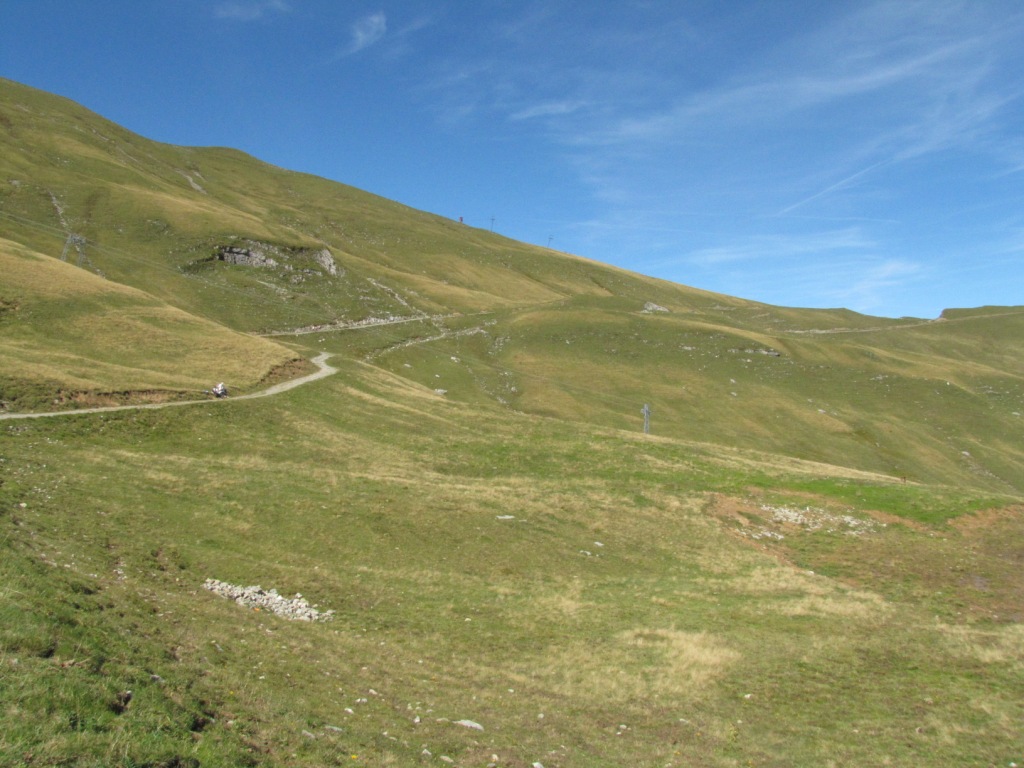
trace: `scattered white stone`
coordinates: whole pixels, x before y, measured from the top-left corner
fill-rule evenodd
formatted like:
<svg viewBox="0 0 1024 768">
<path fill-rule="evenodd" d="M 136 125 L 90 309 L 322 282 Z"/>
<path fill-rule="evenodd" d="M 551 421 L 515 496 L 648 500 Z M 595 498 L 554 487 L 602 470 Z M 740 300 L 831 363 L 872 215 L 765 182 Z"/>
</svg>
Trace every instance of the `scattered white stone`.
<svg viewBox="0 0 1024 768">
<path fill-rule="evenodd" d="M 495 518 L 498 520 L 511 520 L 515 519 L 515 515 L 500 515 Z"/>
<path fill-rule="evenodd" d="M 760 528 L 758 531 L 754 532 L 741 531 L 740 534 L 756 540 L 766 539 L 777 540 L 782 540 L 785 538 L 783 534 L 771 530 L 766 528 Z"/>
<path fill-rule="evenodd" d="M 849 515 L 837 515 L 818 508 L 808 507 L 797 509 L 783 506 L 775 507 L 768 505 L 762 505 L 761 510 L 772 513 L 772 522 L 789 524 L 799 526 L 809 531 L 825 530 L 830 533 L 840 532 L 850 535 L 858 536 L 868 532 L 874 532 L 880 527 L 886 527 L 884 523 L 879 523 L 870 519 L 862 519 Z M 770 538 L 783 538 L 778 533 L 770 536 Z"/>
<path fill-rule="evenodd" d="M 483 731 L 484 729 L 482 725 L 476 722 L 466 719 L 463 720 L 455 721 L 454 725 L 457 725 L 468 728 L 476 730 Z"/>
<path fill-rule="evenodd" d="M 330 621 L 333 617 L 334 611 L 320 612 L 310 605 L 300 594 L 296 594 L 295 598 L 289 599 L 279 595 L 275 589 L 265 590 L 260 586 L 241 587 L 213 579 L 207 579 L 202 586 L 206 589 L 227 598 L 232 599 L 238 604 L 255 609 L 268 611 L 289 620 L 310 621 Z"/>
</svg>

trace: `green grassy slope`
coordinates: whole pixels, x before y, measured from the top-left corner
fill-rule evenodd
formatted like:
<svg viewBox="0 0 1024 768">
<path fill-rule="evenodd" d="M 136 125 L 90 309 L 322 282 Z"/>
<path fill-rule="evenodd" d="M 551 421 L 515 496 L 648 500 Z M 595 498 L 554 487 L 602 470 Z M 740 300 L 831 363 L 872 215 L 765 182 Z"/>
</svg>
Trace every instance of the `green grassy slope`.
<svg viewBox="0 0 1024 768">
<path fill-rule="evenodd" d="M 330 351 L 339 374 L 271 398 L 0 422 L 0 766 L 443 765 L 476 766 L 1003 765 L 1019 762 L 1024 650 L 1021 553 L 1024 494 L 1024 307 L 948 310 L 939 321 L 870 318 L 847 311 L 778 308 L 674 285 L 459 225 L 333 182 L 274 168 L 232 150 L 171 147 L 136 136 L 63 99 L 0 80 L 0 398 L 9 410 L 48 411 L 55 403 L 175 397 L 221 379 L 246 389 L 297 357 Z M 243 607 L 201 588 L 207 578 L 303 594 L 335 619 L 302 624 Z M 216 258 L 226 247 L 273 259 L 274 265 L 233 264 Z M 652 435 L 640 434 L 644 403 L 652 406 Z"/>
<path fill-rule="evenodd" d="M 70 230 L 91 239 L 86 251 L 90 262 L 110 278 L 135 285 L 249 329 L 281 328 L 340 317 L 357 320 L 378 312 L 405 308 L 390 292 L 375 288 L 371 280 L 385 280 L 420 311 L 471 311 L 509 305 L 530 305 L 587 292 L 608 296 L 618 282 L 636 279 L 616 270 L 531 247 L 414 210 L 343 185 L 266 165 L 234 150 L 172 147 L 147 141 L 67 101 L 6 81 L 0 81 L 3 198 L 6 228 L 43 253 L 58 250 Z M 289 247 L 328 247 L 346 279 L 318 282 L 276 270 L 180 269 L 206 259 L 214 247 L 248 239 Z"/>
<path fill-rule="evenodd" d="M 3 389 L 0 406 L 12 410 L 52 410 L 70 401 L 94 405 L 105 397 L 158 400 L 194 396 L 218 380 L 227 380 L 240 389 L 251 387 L 277 367 L 295 360 L 295 352 L 272 342 L 239 333 L 171 307 L 135 289 L 114 283 L 55 259 L 32 252 L 0 238 L 0 271 L 4 275 L 0 291 L 0 371 L 0 385 Z"/>
<path fill-rule="evenodd" d="M 550 308 L 515 313 L 474 335 L 434 343 L 429 349 L 397 346 L 373 361 L 461 399 L 481 390 L 521 411 L 639 430 L 643 403 L 651 404 L 654 434 L 735 445 L 862 468 L 919 481 L 961 482 L 994 490 L 1018 490 L 1024 487 L 1024 433 L 1020 337 L 1024 314 L 1014 309 L 995 321 L 911 324 L 880 331 L 810 334 L 729 326 L 712 311 L 644 314 L 626 309 L 589 307 L 576 309 Z"/>
<path fill-rule="evenodd" d="M 1020 511 L 1013 499 L 936 486 L 905 485 L 880 476 L 680 440 L 651 437 L 458 404 L 365 364 L 352 363 L 336 376 L 274 399 L 1 424 L 3 461 L 0 465 L 0 720 L 0 765 L 442 765 L 442 756 L 460 766 L 643 766 L 1007 764 L 1020 758 L 1024 640 L 1021 630 Z M 326 623 L 296 623 L 234 604 L 201 588 L 207 578 L 301 594 L 335 617 Z"/>
<path fill-rule="evenodd" d="M 65 258 L 113 282 L 133 286 L 178 309 L 244 331 L 318 330 L 315 345 L 374 363 L 462 400 L 621 428 L 638 428 L 642 404 L 651 404 L 655 434 L 717 442 L 868 469 L 911 480 L 961 482 L 999 492 L 1024 488 L 1021 308 L 950 311 L 937 322 L 873 318 L 842 310 L 803 310 L 771 307 L 679 286 L 516 242 L 399 205 L 340 184 L 275 168 L 232 150 L 172 147 L 138 137 L 68 101 L 0 80 L 0 225 L 5 237 L 37 252 Z M 219 248 L 268 249 L 276 267 L 235 266 L 214 258 Z M 404 319 L 353 339 L 348 324 Z M 330 253 L 334 275 L 310 258 L 319 249 Z M 69 232 L 88 238 L 80 251 L 66 245 Z M 128 376 L 106 388 L 123 391 L 139 385 Z"/>
</svg>

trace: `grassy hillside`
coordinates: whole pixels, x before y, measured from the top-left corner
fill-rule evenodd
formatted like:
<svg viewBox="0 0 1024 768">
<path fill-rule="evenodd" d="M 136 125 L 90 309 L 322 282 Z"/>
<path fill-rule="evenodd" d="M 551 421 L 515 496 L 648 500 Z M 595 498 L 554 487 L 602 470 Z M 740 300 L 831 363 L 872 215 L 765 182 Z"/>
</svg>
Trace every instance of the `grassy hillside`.
<svg viewBox="0 0 1024 768">
<path fill-rule="evenodd" d="M 651 404 L 655 434 L 716 442 L 852 466 L 915 480 L 954 480 L 1000 492 L 1024 489 L 1022 439 L 1024 334 L 1021 308 L 949 311 L 941 321 L 889 320 L 848 312 L 775 308 L 667 283 L 513 241 L 405 207 L 333 182 L 268 166 L 233 150 L 172 147 L 138 137 L 68 101 L 0 80 L 0 226 L 5 237 L 39 253 L 64 258 L 114 283 L 135 287 L 187 313 L 247 332 L 320 331 L 321 348 L 365 359 L 465 402 L 494 402 L 516 410 L 635 430 L 643 403 Z M 221 260 L 226 249 L 262 254 L 274 265 L 256 266 Z M 354 324 L 397 320 L 373 333 L 346 331 Z M 105 388 L 125 391 L 140 385 L 128 375 Z M 237 375 L 240 384 L 266 371 L 264 362 Z M 47 377 L 52 390 L 81 385 Z M 329 255 L 330 269 L 314 260 L 317 252 Z M 67 239 L 70 233 L 86 239 L 79 248 Z"/>
<path fill-rule="evenodd" d="M 135 135 L 68 101 L 0 79 L 0 404 L 0 582 L 0 765 L 140 766 L 333 765 L 583 766 L 1022 765 L 1024 618 L 1024 307 L 947 310 L 937 321 L 773 307 L 667 283 L 459 225 L 333 182 L 269 166 L 234 150 L 164 146 Z M 110 403 L 183 399 L 221 379 L 242 391 L 291 374 L 316 353 L 329 352 L 338 374 L 269 398 L 9 421 L 2 416 Z M 333 619 L 300 623 L 232 602 L 202 587 L 207 579 L 301 594 Z M 651 435 L 642 434 L 644 403 L 651 407 Z"/>
<path fill-rule="evenodd" d="M 0 269 L 4 277 L 0 292 L 0 380 L 2 408 L 51 410 L 64 404 L 94 405 L 106 399 L 161 400 L 194 395 L 224 379 L 241 388 L 251 387 L 276 368 L 297 359 L 294 352 L 269 341 L 242 334 L 171 307 L 135 289 L 114 283 L 55 259 L 35 253 L 0 238 Z"/>
<path fill-rule="evenodd" d="M 920 764 L 1005 765 L 1020 758 L 1024 640 L 1021 630 L 1020 501 L 947 487 L 904 484 L 867 473 L 461 405 L 367 366 L 351 363 L 338 376 L 274 399 L 25 422 L 3 427 L 3 595 L 0 633 L 1 765 L 439 765 L 443 755 L 458 765 L 557 766 Z M 324 623 L 292 622 L 235 604 L 201 588 L 207 578 L 301 594 L 335 617 Z"/>
</svg>

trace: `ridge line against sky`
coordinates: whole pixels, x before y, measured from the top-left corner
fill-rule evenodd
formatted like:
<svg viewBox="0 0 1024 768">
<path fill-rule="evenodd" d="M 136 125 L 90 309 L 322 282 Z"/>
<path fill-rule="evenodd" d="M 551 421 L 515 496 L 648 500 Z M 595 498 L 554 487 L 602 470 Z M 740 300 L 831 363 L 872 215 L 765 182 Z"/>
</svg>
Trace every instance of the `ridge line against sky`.
<svg viewBox="0 0 1024 768">
<path fill-rule="evenodd" d="M 786 306 L 847 307 L 874 315 L 934 317 L 945 307 L 1024 303 L 1024 6 L 1010 0 L 878 0 L 874 2 L 640 1 L 488 1 L 178 0 L 173 3 L 6 0 L 0 34 L 0 76 L 66 96 L 148 138 L 177 144 L 234 146 L 276 165 L 325 176 L 471 225 L 696 287 Z"/>
</svg>

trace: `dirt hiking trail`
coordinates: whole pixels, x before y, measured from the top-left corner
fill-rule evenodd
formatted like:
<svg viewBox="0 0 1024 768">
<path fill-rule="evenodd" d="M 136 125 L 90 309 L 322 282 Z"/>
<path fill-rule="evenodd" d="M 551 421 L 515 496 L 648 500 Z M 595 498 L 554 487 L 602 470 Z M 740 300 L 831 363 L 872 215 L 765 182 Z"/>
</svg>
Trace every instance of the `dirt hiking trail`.
<svg viewBox="0 0 1024 768">
<path fill-rule="evenodd" d="M 79 415 L 84 414 L 132 410 L 157 409 L 192 405 L 215 402 L 208 398 L 201 399 L 158 403 L 99 407 L 50 412 L 0 414 L 0 420 L 24 419 Z M 308 375 L 274 385 L 264 390 L 248 394 L 230 397 L 228 401 L 246 400 L 276 395 L 337 373 L 338 369 L 328 365 L 326 361 L 331 357 L 331 353 L 322 353 L 310 361 L 319 369 Z"/>
</svg>

